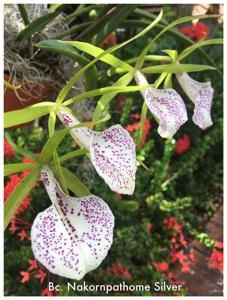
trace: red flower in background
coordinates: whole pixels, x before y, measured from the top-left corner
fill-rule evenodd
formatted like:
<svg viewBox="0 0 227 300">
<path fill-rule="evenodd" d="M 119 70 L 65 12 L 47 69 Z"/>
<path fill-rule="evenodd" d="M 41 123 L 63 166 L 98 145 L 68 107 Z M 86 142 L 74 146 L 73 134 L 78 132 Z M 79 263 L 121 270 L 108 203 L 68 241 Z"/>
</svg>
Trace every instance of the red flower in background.
<svg viewBox="0 0 227 300">
<path fill-rule="evenodd" d="M 151 123 L 149 119 L 147 117 L 144 124 L 144 130 L 140 145 L 138 145 L 142 148 L 143 148 L 145 144 L 151 127 Z M 126 125 L 124 128 L 129 132 L 133 132 L 134 131 L 139 130 L 140 126 L 140 122 L 134 122 L 134 123 Z M 140 119 L 141 115 L 137 113 L 135 114 L 131 114 L 130 117 L 134 119 Z"/>
<path fill-rule="evenodd" d="M 189 253 L 187 254 L 184 253 L 184 249 L 187 247 L 188 243 L 185 239 L 184 234 L 183 236 L 182 226 L 175 217 L 170 217 L 165 219 L 164 218 L 163 224 L 164 222 L 163 228 L 170 231 L 171 238 L 171 242 L 170 249 L 171 250 L 170 257 L 172 263 L 179 263 L 181 266 L 181 271 L 184 272 L 190 272 L 191 270 L 190 268 L 191 264 L 195 262 L 195 259 L 193 249 L 190 249 Z"/>
<path fill-rule="evenodd" d="M 184 26 L 179 29 L 180 32 L 187 36 L 191 39 L 197 41 L 198 41 L 204 38 L 207 39 L 208 39 L 210 32 L 209 33 L 209 28 L 205 23 L 201 22 L 197 22 L 196 24 L 189 26 Z"/>
<path fill-rule="evenodd" d="M 4 188 L 4 202 L 6 202 L 8 198 L 11 194 L 22 179 L 22 177 L 16 174 L 14 174 L 9 176 L 9 180 Z M 21 202 L 17 210 L 16 211 L 15 215 L 17 215 L 21 213 L 27 208 L 30 206 L 30 200 L 31 200 L 29 196 L 27 195 Z"/>
<path fill-rule="evenodd" d="M 28 262 L 30 264 L 30 268 L 29 266 L 28 271 L 35 270 L 33 269 L 38 269 L 38 264 L 36 259 L 31 260 L 33 259 L 29 259 Z"/>
<path fill-rule="evenodd" d="M 41 296 L 57 296 L 57 292 L 55 291 L 50 291 L 48 290 L 50 289 L 46 288 L 42 291 Z"/>
<path fill-rule="evenodd" d="M 6 157 L 10 159 L 14 158 L 15 154 L 14 150 L 11 145 L 7 142 L 8 141 L 4 139 L 4 157 Z"/>
<path fill-rule="evenodd" d="M 20 271 L 20 275 L 22 276 L 21 282 L 22 284 L 28 281 L 33 277 L 34 278 L 38 278 L 41 284 L 43 283 L 46 278 L 47 282 L 51 281 L 50 280 L 50 277 L 51 275 L 49 271 L 44 269 L 38 262 L 36 259 L 29 259 L 28 262 L 30 266 L 29 267 L 27 271 Z M 49 292 L 48 287 L 47 287 L 43 289 L 41 295 L 44 296 L 57 296 L 57 293 L 54 291 L 50 291 Z M 46 287 L 46 282 L 45 285 Z"/>
<path fill-rule="evenodd" d="M 24 283 L 30 280 L 30 276 L 29 272 L 21 271 L 20 273 L 22 277 L 21 282 L 22 283 Z"/>
<path fill-rule="evenodd" d="M 47 276 L 46 272 L 44 272 L 41 268 L 38 270 L 38 274 L 34 275 L 35 278 L 39 278 L 40 279 L 40 283 L 43 283 L 44 280 Z"/>
<path fill-rule="evenodd" d="M 223 243 L 221 242 L 216 242 L 215 245 L 216 248 L 219 248 L 213 250 L 211 255 L 208 259 L 208 262 L 211 268 L 216 269 L 217 269 L 221 272 L 223 272 Z"/>
<path fill-rule="evenodd" d="M 152 231 L 153 225 L 152 223 L 148 223 L 148 224 L 147 228 L 150 233 L 151 229 Z"/>
<path fill-rule="evenodd" d="M 198 41 L 204 38 L 207 39 L 209 38 L 209 28 L 205 23 L 199 22 L 194 25 L 195 29 L 195 34 L 197 42 Z"/>
<path fill-rule="evenodd" d="M 24 231 L 26 230 L 22 230 L 19 234 L 18 232 L 18 236 L 20 236 L 20 240 L 23 240 L 28 236 L 26 232 Z"/>
<path fill-rule="evenodd" d="M 175 152 L 178 154 L 184 153 L 185 152 L 190 148 L 191 144 L 191 140 L 189 135 L 188 134 L 184 134 L 183 137 L 182 137 L 176 141 L 176 145 Z"/>
<path fill-rule="evenodd" d="M 103 48 L 106 46 L 113 46 L 117 43 L 117 39 L 115 34 L 113 33 L 111 33 L 103 42 L 103 43 L 98 47 Z"/>
<path fill-rule="evenodd" d="M 109 267 L 108 266 L 106 270 L 109 275 L 117 276 L 129 279 L 130 281 L 132 278 L 132 276 L 126 267 L 125 267 L 120 263 L 115 263 L 117 264 L 113 264 L 113 265 Z"/>
<path fill-rule="evenodd" d="M 157 271 L 160 272 L 166 272 L 169 268 L 169 264 L 165 262 L 158 263 L 154 262 L 153 264 Z"/>
</svg>

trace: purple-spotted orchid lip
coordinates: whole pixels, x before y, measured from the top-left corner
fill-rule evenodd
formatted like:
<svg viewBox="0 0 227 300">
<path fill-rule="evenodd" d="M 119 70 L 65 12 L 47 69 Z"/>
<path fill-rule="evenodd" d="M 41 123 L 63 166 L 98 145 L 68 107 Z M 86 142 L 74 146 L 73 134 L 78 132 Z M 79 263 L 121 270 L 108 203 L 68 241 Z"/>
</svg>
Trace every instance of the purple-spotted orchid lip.
<svg viewBox="0 0 227 300">
<path fill-rule="evenodd" d="M 149 109 L 154 116 L 158 119 L 159 123 L 158 132 L 162 138 L 172 138 L 179 128 L 188 120 L 186 108 L 184 103 L 180 95 L 173 89 L 156 89 L 149 87 L 140 91 Z M 145 77 L 141 72 L 137 71 L 134 76 L 136 83 L 140 86 L 147 85 L 148 83 Z"/>
<path fill-rule="evenodd" d="M 99 175 L 100 175 L 109 186 L 112 191 L 122 194 L 133 194 L 135 187 L 135 176 L 137 167 L 136 164 L 136 151 L 134 142 L 127 131 L 121 125 L 115 125 L 101 132 L 97 132 L 85 127 L 81 128 L 74 128 L 70 130 L 72 137 L 85 147 L 90 153 L 91 161 Z M 59 118 L 66 127 L 70 127 L 79 124 L 79 121 L 67 110 L 61 107 L 57 113 Z"/>
<path fill-rule="evenodd" d="M 213 89 L 210 82 L 204 82 L 206 83 L 199 82 L 193 79 L 186 73 L 177 73 L 176 76 L 179 83 L 186 94 L 191 100 L 195 105 L 194 110 L 193 118 L 192 118 L 194 123 L 202 129 L 205 129 L 213 124 L 212 122 L 211 115 L 211 108 L 214 90 Z"/>
<path fill-rule="evenodd" d="M 42 179 L 48 194 L 52 202 L 51 206 L 37 215 L 32 226 L 31 235 L 32 248 L 35 258 L 51 272 L 67 278 L 79 280 L 83 278 L 85 274 L 97 268 L 106 256 L 111 245 L 113 239 L 114 217 L 108 205 L 100 198 L 94 195 L 90 195 L 85 197 L 76 198 L 66 195 L 62 190 L 49 167 L 44 166 L 41 172 Z"/>
</svg>

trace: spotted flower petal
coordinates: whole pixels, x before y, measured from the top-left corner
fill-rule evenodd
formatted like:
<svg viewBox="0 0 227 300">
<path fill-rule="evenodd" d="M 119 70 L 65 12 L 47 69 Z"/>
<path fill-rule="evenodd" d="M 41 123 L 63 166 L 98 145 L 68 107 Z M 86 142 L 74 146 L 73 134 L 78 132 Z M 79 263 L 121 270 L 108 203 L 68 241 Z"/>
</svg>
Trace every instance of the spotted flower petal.
<svg viewBox="0 0 227 300">
<path fill-rule="evenodd" d="M 137 167 L 136 164 L 136 156 L 135 145 L 133 141 L 128 132 L 119 125 L 114 125 L 108 129 L 103 132 L 94 132 L 91 141 L 90 148 L 91 160 L 98 173 L 105 181 L 113 191 L 123 194 L 133 194 L 135 186 L 135 175 Z"/>
<path fill-rule="evenodd" d="M 110 189 L 118 193 L 132 195 L 135 187 L 136 161 L 136 152 L 133 140 L 125 129 L 119 125 L 115 125 L 102 132 L 97 132 L 87 128 L 71 129 L 71 135 L 89 150 L 92 163 L 98 173 L 105 181 L 109 185 Z M 60 120 L 68 127 L 78 124 L 78 120 L 71 114 L 62 108 L 58 113 Z"/>
<path fill-rule="evenodd" d="M 70 132 L 73 138 L 81 144 L 87 149 L 89 150 L 90 146 L 90 138 L 92 134 L 92 132 L 89 128 L 83 127 L 81 128 L 74 128 L 70 130 Z M 62 123 L 67 127 L 71 127 L 77 125 L 81 124 L 80 123 L 73 115 L 64 108 L 61 108 L 57 113 L 58 116 Z"/>
<path fill-rule="evenodd" d="M 94 195 L 78 198 L 71 197 L 63 193 L 53 174 L 48 168 L 43 168 L 42 173 L 43 181 L 53 204 L 43 212 L 39 213 L 34 221 L 31 231 L 32 248 L 36 259 L 51 272 L 60 276 L 80 280 L 88 272 L 97 268 L 106 256 L 112 243 L 114 222 L 114 216 L 106 203 L 100 198 Z M 59 215 L 59 209 L 61 212 Z"/>
<path fill-rule="evenodd" d="M 184 91 L 192 101 L 195 104 L 193 118 L 193 122 L 197 125 L 202 129 L 205 129 L 213 124 L 212 122 L 211 115 L 211 108 L 214 90 L 213 89 L 210 82 L 202 83 L 197 81 L 193 79 L 186 73 L 177 73 L 176 76 L 178 80 L 179 84 L 180 84 Z"/>
<path fill-rule="evenodd" d="M 171 138 L 177 131 L 188 119 L 185 105 L 180 95 L 173 89 L 156 89 L 149 87 L 141 91 L 141 93 L 149 109 L 154 116 L 158 119 L 159 123 L 158 132 L 162 138 Z M 135 75 L 135 80 L 137 84 L 141 86 L 143 85 L 147 85 L 148 83 L 145 77 L 142 73 L 138 72 Z"/>
</svg>

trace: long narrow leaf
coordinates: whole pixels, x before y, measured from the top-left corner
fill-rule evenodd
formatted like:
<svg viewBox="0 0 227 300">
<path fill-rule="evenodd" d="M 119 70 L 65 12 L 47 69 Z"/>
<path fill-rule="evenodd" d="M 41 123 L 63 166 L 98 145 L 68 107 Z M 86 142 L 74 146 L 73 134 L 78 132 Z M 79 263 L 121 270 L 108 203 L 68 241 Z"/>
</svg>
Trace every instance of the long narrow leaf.
<svg viewBox="0 0 227 300">
<path fill-rule="evenodd" d="M 136 6 L 135 4 L 125 4 L 123 5 L 118 5 L 116 10 L 115 12 L 107 22 L 102 25 L 105 25 L 100 28 L 102 29 L 98 31 L 96 37 L 95 41 L 96 45 L 100 45 L 110 33 L 112 33 L 125 18 L 134 10 L 135 10 Z"/>
<path fill-rule="evenodd" d="M 99 60 L 106 55 L 111 53 L 124 46 L 136 39 L 144 35 L 145 34 L 157 25 L 157 24 L 161 19 L 163 14 L 162 11 L 160 13 L 154 21 L 142 31 L 138 34 L 126 41 L 120 44 L 114 46 L 105 51 L 93 60 L 87 65 L 73 76 L 65 86 L 60 92 L 57 98 L 56 102 L 58 103 L 62 103 L 62 102 L 65 98 L 69 92 L 76 80 L 82 76 L 84 72 Z"/>
<path fill-rule="evenodd" d="M 18 36 L 19 41 L 20 40 L 24 40 L 28 39 L 35 33 L 40 31 L 48 24 L 58 16 L 59 12 L 57 11 L 49 13 L 48 13 L 36 19 L 30 23 L 22 30 Z"/>
<path fill-rule="evenodd" d="M 56 53 L 60 54 L 73 59 L 74 60 L 82 67 L 89 63 L 89 60 L 78 53 L 76 49 L 69 44 L 67 44 L 62 41 L 57 40 L 53 40 L 49 39 L 51 40 L 44 40 L 36 44 L 37 48 Z M 90 90 L 95 89 L 97 80 L 97 71 L 95 66 L 94 65 L 84 72 L 84 75 L 86 83 L 86 90 Z"/>
<path fill-rule="evenodd" d="M 37 169 L 23 178 L 10 195 L 5 203 L 4 208 L 4 230 L 7 227 L 11 219 L 15 213 L 21 202 L 27 195 L 33 187 L 35 183 L 38 179 L 39 173 L 40 175 L 40 171 L 41 170 Z"/>
<path fill-rule="evenodd" d="M 147 86 L 116 86 L 106 87 L 98 89 L 91 91 L 85 92 L 81 94 L 76 96 L 69 99 L 64 102 L 64 105 L 68 106 L 76 101 L 82 100 L 85 98 L 92 97 L 96 96 L 103 95 L 114 92 L 116 93 L 123 92 L 129 92 L 138 91 L 143 89 L 147 87 L 149 87 L 149 85 L 145 85 Z"/>
<path fill-rule="evenodd" d="M 215 70 L 215 68 L 211 66 L 202 65 L 190 64 L 182 64 L 172 63 L 174 64 L 170 64 L 155 66 L 147 67 L 142 69 L 141 71 L 144 73 L 164 73 L 162 72 L 169 73 L 173 73 L 188 72 L 186 73 L 192 72 L 196 72 L 208 70 Z"/>
<path fill-rule="evenodd" d="M 4 128 L 8 128 L 14 126 L 26 123 L 32 121 L 49 113 L 53 110 L 54 106 L 54 103 L 50 102 L 44 102 L 36 104 L 30 106 L 23 109 L 8 112 L 4 113 Z"/>
<path fill-rule="evenodd" d="M 216 38 L 218 39 L 213 39 L 200 41 L 191 46 L 190 46 L 183 50 L 181 54 L 178 57 L 178 61 L 180 61 L 187 57 L 189 55 L 193 52 L 199 48 L 203 46 L 212 45 L 223 44 L 223 39 L 221 38 Z"/>
<path fill-rule="evenodd" d="M 70 45 L 88 54 L 94 56 L 92 57 L 97 57 L 104 53 L 105 51 L 102 49 L 89 43 L 82 42 L 76 41 L 63 41 L 61 42 L 67 45 Z M 107 54 L 107 55 L 100 57 L 100 60 L 116 68 L 118 67 L 119 68 L 125 71 L 130 71 L 134 68 L 127 63 L 122 60 L 119 59 L 111 54 Z"/>
<path fill-rule="evenodd" d="M 7 132 L 5 132 L 5 137 L 7 141 L 12 147 L 17 154 L 21 154 L 23 156 L 28 157 L 33 160 L 36 161 L 37 161 L 37 157 L 31 152 L 20 147 L 15 143 L 14 142 L 11 137 L 9 133 Z"/>
<path fill-rule="evenodd" d="M 4 165 L 4 176 L 7 176 L 11 174 L 20 172 L 26 170 L 30 170 L 38 168 L 40 166 L 36 163 L 32 164 L 30 163 L 18 163 L 14 164 L 8 164 Z"/>
<path fill-rule="evenodd" d="M 137 62 L 136 67 L 138 69 L 140 69 L 142 66 L 144 62 L 145 57 L 147 54 L 149 50 L 160 37 L 165 33 L 177 25 L 197 19 L 214 18 L 220 16 L 218 15 L 199 15 L 197 16 L 188 16 L 180 18 L 174 21 L 168 25 L 163 28 L 148 44 L 143 50 L 140 55 Z"/>
</svg>

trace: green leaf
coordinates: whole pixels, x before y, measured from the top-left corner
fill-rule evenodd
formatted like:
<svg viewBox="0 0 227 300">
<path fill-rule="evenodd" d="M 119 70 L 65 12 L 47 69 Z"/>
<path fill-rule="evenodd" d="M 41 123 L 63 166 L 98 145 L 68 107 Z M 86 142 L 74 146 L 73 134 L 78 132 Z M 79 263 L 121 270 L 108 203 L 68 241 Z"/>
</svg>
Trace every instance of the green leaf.
<svg viewBox="0 0 227 300">
<path fill-rule="evenodd" d="M 32 170 L 37 168 L 40 166 L 36 163 L 17 163 L 13 164 L 8 164 L 4 165 L 4 176 L 7 176 L 11 174 L 20 172 L 26 170 Z"/>
<path fill-rule="evenodd" d="M 5 137 L 7 141 L 12 147 L 16 153 L 21 154 L 23 156 L 28 157 L 33 160 L 36 161 L 37 161 L 37 157 L 31 152 L 27 150 L 21 148 L 17 145 L 14 142 L 10 136 L 11 135 L 7 132 L 5 132 Z"/>
<path fill-rule="evenodd" d="M 179 55 L 178 60 L 179 61 L 183 60 L 185 58 L 189 55 L 194 51 L 203 46 L 211 45 L 222 44 L 223 44 L 223 39 L 221 38 L 216 38 L 218 39 L 213 39 L 200 41 L 191 46 L 190 46 L 183 50 L 181 54 Z"/>
<path fill-rule="evenodd" d="M 93 96 L 103 95 L 114 92 L 116 93 L 125 92 L 129 92 L 138 91 L 150 86 L 151 85 L 137 86 L 118 86 L 112 85 L 114 86 L 101 88 L 98 89 L 86 92 L 83 93 L 66 100 L 64 103 L 65 106 L 67 106 L 75 102 L 76 101 L 83 100 L 84 98 L 95 97 Z"/>
<path fill-rule="evenodd" d="M 20 86 L 22 85 L 14 85 L 5 80 L 4 81 L 4 86 L 11 89 L 16 90 L 22 87 Z"/>
<path fill-rule="evenodd" d="M 43 164 L 48 163 L 51 159 L 54 153 L 59 145 L 62 141 L 65 136 L 69 133 L 71 129 L 95 125 L 96 124 L 107 121 L 109 118 L 108 114 L 107 116 L 106 116 L 102 119 L 96 122 L 84 122 L 74 126 L 60 130 L 54 133 L 48 140 L 44 146 L 41 152 L 40 156 L 40 160 Z"/>
<path fill-rule="evenodd" d="M 67 8 L 67 7 L 71 5 L 69 4 L 51 4 L 49 10 L 51 12 L 56 12 L 56 11 L 60 12 Z"/>
<path fill-rule="evenodd" d="M 128 5 L 122 4 L 124 5 L 108 5 L 104 7 L 101 13 L 94 23 L 78 36 L 78 39 L 85 41 L 90 41 L 93 39 L 97 45 L 101 43 L 111 32 L 115 30 L 119 23 L 131 12 L 137 7 L 134 5 Z"/>
<path fill-rule="evenodd" d="M 4 208 L 4 229 L 6 229 L 11 219 L 14 215 L 21 202 L 27 195 L 31 190 L 38 179 L 40 173 L 40 169 L 37 169 L 32 172 L 22 179 L 10 195 L 5 203 Z"/>
<path fill-rule="evenodd" d="M 127 40 L 120 44 L 114 46 L 105 51 L 101 54 L 99 55 L 87 65 L 74 75 L 64 87 L 60 92 L 57 98 L 56 102 L 58 103 L 62 103 L 62 102 L 65 98 L 69 92 L 76 80 L 82 76 L 84 72 L 99 60 L 104 57 L 104 56 L 113 52 L 117 50 L 131 42 L 136 39 L 142 36 L 148 32 L 157 25 L 158 21 L 159 22 L 162 15 L 162 12 L 160 12 L 160 13 L 156 20 L 155 20 L 148 26 L 142 31 L 133 37 Z"/>
<path fill-rule="evenodd" d="M 103 54 L 105 51 L 102 49 L 89 43 L 76 41 L 63 41 L 61 42 L 67 45 L 70 45 L 78 49 L 79 50 L 84 52 L 96 58 Z M 100 60 L 116 68 L 118 67 L 119 68 L 125 71 L 130 71 L 134 69 L 134 68 L 124 61 L 117 58 L 111 54 L 107 54 L 107 55 L 100 57 Z"/>
<path fill-rule="evenodd" d="M 204 65 L 190 64 L 182 64 L 175 63 L 171 64 L 162 65 L 147 67 L 142 69 L 141 72 L 146 73 L 164 73 L 162 72 L 169 73 L 173 73 L 188 72 L 186 73 L 192 72 L 196 72 L 208 70 L 215 70 L 215 68 L 211 66 Z"/>
<path fill-rule="evenodd" d="M 109 93 L 105 95 L 102 96 L 98 102 L 94 112 L 92 121 L 94 122 L 98 120 L 101 112 L 105 110 L 109 104 L 112 99 L 116 96 L 118 92 L 112 92 L 114 93 Z M 129 72 L 116 81 L 113 85 L 114 86 L 126 86 L 130 83 L 133 78 L 133 72 Z"/>
<path fill-rule="evenodd" d="M 107 22 L 104 21 L 102 27 L 101 25 L 101 30 L 98 30 L 95 41 L 96 45 L 100 45 L 105 39 L 110 34 L 118 27 L 119 23 L 121 23 L 136 7 L 136 5 L 134 4 L 126 4 L 122 5 L 118 5 L 113 15 L 110 16 Z"/>
<path fill-rule="evenodd" d="M 4 113 L 4 128 L 7 128 L 32 121 L 49 113 L 53 110 L 54 106 L 54 103 L 50 102 L 44 102 L 36 104 L 35 104 L 22 109 L 8 112 Z"/>
<path fill-rule="evenodd" d="M 80 55 L 74 47 L 69 44 L 67 44 L 62 41 L 57 40 L 53 40 L 49 39 L 51 40 L 44 40 L 36 44 L 36 47 L 40 49 L 63 55 L 72 59 L 76 61 L 82 67 L 89 63 L 88 59 Z M 84 76 L 86 81 L 86 90 L 90 90 L 95 88 L 96 87 L 97 77 L 97 71 L 95 66 L 94 65 L 84 72 Z"/>
<path fill-rule="evenodd" d="M 20 14 L 23 20 L 24 24 L 24 25 L 28 25 L 30 22 L 28 14 L 26 8 L 25 4 L 18 4 L 18 9 L 19 7 Z"/>
<path fill-rule="evenodd" d="M 18 38 L 20 40 L 25 40 L 30 38 L 35 33 L 40 31 L 48 24 L 58 16 L 59 12 L 60 11 L 56 11 L 54 12 L 48 13 L 36 19 L 30 23 L 19 33 Z"/>
<path fill-rule="evenodd" d="M 81 197 L 87 196 L 91 194 L 88 188 L 79 180 L 77 176 L 67 169 L 63 167 L 62 168 L 62 169 L 66 184 L 69 190 L 71 190 L 76 196 Z"/>
</svg>

